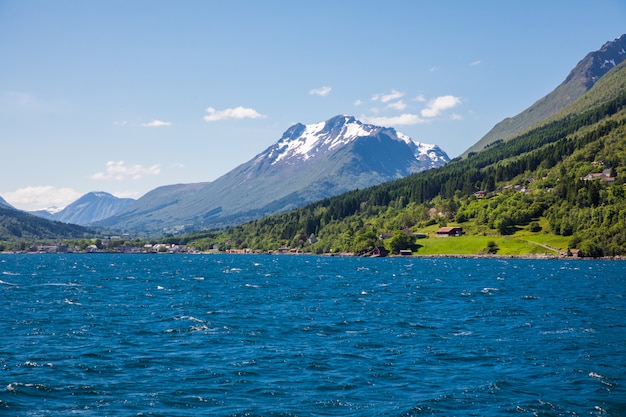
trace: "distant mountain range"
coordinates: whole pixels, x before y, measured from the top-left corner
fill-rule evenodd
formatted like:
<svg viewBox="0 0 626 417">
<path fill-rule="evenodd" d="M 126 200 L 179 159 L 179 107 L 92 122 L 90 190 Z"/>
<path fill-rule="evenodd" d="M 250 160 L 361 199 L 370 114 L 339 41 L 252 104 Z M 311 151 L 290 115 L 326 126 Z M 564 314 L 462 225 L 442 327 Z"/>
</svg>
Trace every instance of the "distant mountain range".
<svg viewBox="0 0 626 417">
<path fill-rule="evenodd" d="M 31 212 L 31 214 L 51 220 L 80 225 L 88 225 L 115 215 L 134 202 L 134 199 L 126 198 L 119 198 L 105 192 L 99 192 L 87 193 L 71 204 L 59 211 L 52 212 L 43 210 Z"/>
<path fill-rule="evenodd" d="M 355 189 L 368 187 L 442 165 L 449 161 L 447 154 L 437 146 L 417 142 L 391 128 L 365 124 L 351 116 L 339 115 L 324 122 L 308 125 L 298 123 L 290 127 L 277 142 L 255 157 L 212 182 L 163 186 L 151 191 L 117 214 L 94 224 L 99 227 L 128 231 L 156 233 L 219 227 L 236 224 L 266 215 L 299 207 L 307 203 Z"/>
<path fill-rule="evenodd" d="M 479 151 L 488 145 L 499 140 L 505 141 L 552 115 L 586 93 L 595 83 L 611 69 L 618 65 L 626 59 L 626 34 L 606 43 L 598 50 L 587 54 L 575 67 L 557 88 L 522 112 L 514 117 L 507 118 L 496 125 L 481 139 L 464 152 L 462 156 L 466 156 L 471 152 Z"/>
</svg>

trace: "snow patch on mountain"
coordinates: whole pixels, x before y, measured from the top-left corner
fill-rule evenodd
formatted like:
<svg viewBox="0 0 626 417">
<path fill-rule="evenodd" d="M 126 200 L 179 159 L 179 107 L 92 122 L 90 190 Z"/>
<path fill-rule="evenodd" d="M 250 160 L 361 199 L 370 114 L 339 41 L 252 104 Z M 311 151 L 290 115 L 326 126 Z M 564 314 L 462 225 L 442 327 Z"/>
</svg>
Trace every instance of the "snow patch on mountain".
<svg viewBox="0 0 626 417">
<path fill-rule="evenodd" d="M 268 157 L 273 160 L 272 165 L 288 158 L 295 158 L 301 160 L 307 160 L 316 154 L 321 150 L 332 150 L 348 143 L 358 137 L 369 136 L 376 127 L 369 125 L 365 125 L 353 118 L 355 117 L 345 115 L 336 117 L 327 121 L 309 125 L 299 125 L 304 126 L 304 130 L 296 137 L 287 134 L 292 130 L 290 128 L 271 151 Z"/>
<path fill-rule="evenodd" d="M 415 158 L 421 161 L 428 157 L 433 160 L 432 166 L 438 166 L 449 161 L 449 157 L 436 145 L 427 144 L 415 141 L 407 135 L 397 132 L 392 128 L 365 124 L 349 115 L 340 115 L 323 122 L 308 125 L 298 124 L 294 125 L 284 133 L 282 138 L 272 147 L 268 151 L 266 155 L 273 165 L 282 161 L 289 164 L 293 164 L 310 159 L 321 152 L 326 152 L 345 145 L 359 138 L 373 136 L 383 133 L 395 140 L 405 142 L 414 152 Z"/>
</svg>

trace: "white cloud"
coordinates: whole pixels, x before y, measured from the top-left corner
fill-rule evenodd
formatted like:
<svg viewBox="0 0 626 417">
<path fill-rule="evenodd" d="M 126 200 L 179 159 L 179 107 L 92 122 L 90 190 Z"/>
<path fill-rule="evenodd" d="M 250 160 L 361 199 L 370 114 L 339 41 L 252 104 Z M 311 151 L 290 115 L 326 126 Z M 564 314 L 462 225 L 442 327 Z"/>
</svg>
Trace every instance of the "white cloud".
<svg viewBox="0 0 626 417">
<path fill-rule="evenodd" d="M 372 96 L 371 100 L 374 101 L 379 101 L 383 103 L 385 103 L 402 98 L 403 97 L 405 93 L 394 90 L 392 90 L 392 92 L 388 94 L 376 94 Z"/>
<path fill-rule="evenodd" d="M 332 88 L 329 86 L 323 86 L 323 87 L 311 89 L 309 92 L 312 95 L 326 96 L 331 92 Z"/>
<path fill-rule="evenodd" d="M 355 99 L 354 106 L 358 106 L 357 107 L 362 105 L 363 104 L 362 100 L 357 99 L 356 101 Z"/>
<path fill-rule="evenodd" d="M 414 98 L 414 101 L 423 102 L 427 101 L 426 100 L 425 96 L 422 94 L 419 95 Z"/>
<path fill-rule="evenodd" d="M 483 62 L 480 60 L 476 60 L 472 62 L 468 65 L 472 66 L 476 66 L 481 64 Z"/>
<path fill-rule="evenodd" d="M 255 119 L 260 118 L 264 118 L 267 116 L 262 115 L 255 110 L 251 108 L 247 108 L 241 106 L 233 108 L 229 108 L 219 111 L 212 107 L 209 107 L 205 110 L 210 114 L 204 116 L 204 120 L 208 122 L 224 120 L 231 119 L 243 119 L 248 118 Z"/>
<path fill-rule="evenodd" d="M 427 118 L 431 118 L 436 117 L 441 114 L 442 111 L 452 108 L 461 103 L 460 98 L 450 95 L 446 95 L 444 96 L 440 96 L 434 99 L 429 101 L 426 108 L 422 109 L 421 116 Z"/>
<path fill-rule="evenodd" d="M 404 110 L 407 106 L 402 100 L 399 100 L 399 101 L 391 103 L 386 106 L 387 108 L 396 110 L 400 111 Z"/>
<path fill-rule="evenodd" d="M 142 123 L 141 126 L 144 127 L 167 127 L 172 125 L 172 123 L 170 122 L 160 120 L 156 119 L 158 120 L 154 120 L 148 123 Z"/>
<path fill-rule="evenodd" d="M 385 117 L 387 116 L 373 117 L 361 116 L 361 120 L 366 121 L 364 122 L 382 126 L 388 126 L 411 125 L 425 123 L 425 120 L 419 116 L 415 114 L 406 113 L 401 115 L 395 116 Z"/>
<path fill-rule="evenodd" d="M 148 175 L 160 175 L 160 165 L 156 164 L 148 167 L 143 167 L 142 165 L 138 164 L 127 166 L 124 161 L 108 161 L 104 172 L 100 172 L 93 175 L 89 178 L 97 180 L 116 180 L 120 181 L 125 179 L 129 179 L 137 180 Z"/>
<path fill-rule="evenodd" d="M 57 188 L 53 186 L 28 186 L 12 192 L 3 192 L 3 198 L 12 205 L 17 208 L 30 211 L 39 210 L 54 207 L 61 209 L 81 197 L 80 193 L 70 188 Z"/>
</svg>

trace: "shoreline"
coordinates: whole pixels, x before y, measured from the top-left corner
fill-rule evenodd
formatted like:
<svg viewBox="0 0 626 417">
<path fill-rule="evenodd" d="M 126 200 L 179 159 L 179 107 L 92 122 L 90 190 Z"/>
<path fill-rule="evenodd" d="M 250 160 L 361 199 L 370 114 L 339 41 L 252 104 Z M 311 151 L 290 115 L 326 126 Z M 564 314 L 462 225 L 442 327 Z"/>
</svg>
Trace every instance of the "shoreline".
<svg viewBox="0 0 626 417">
<path fill-rule="evenodd" d="M 426 259 L 430 258 L 449 259 L 509 259 L 532 260 L 581 260 L 626 261 L 626 256 L 621 255 L 609 257 L 600 257 L 596 258 L 588 257 L 555 255 L 539 254 L 428 254 L 395 255 L 379 256 L 362 256 L 352 253 L 325 253 L 321 254 L 298 252 L 300 253 L 287 253 L 265 252 L 251 253 L 219 252 L 210 251 L 204 252 L 187 252 L 169 253 L 147 252 L 134 253 L 114 252 L 39 252 L 17 251 L 2 251 L 0 255 L 97 255 L 106 254 L 133 255 L 230 255 L 297 256 L 309 256 L 359 258 L 392 258 L 390 259 L 403 258 L 412 259 L 419 258 Z"/>
</svg>

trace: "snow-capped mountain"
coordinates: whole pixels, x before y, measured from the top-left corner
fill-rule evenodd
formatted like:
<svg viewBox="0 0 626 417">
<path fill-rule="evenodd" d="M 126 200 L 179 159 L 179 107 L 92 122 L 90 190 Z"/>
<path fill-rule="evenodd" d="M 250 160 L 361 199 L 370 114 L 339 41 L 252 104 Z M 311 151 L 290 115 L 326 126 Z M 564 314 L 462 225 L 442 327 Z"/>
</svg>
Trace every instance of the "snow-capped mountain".
<svg viewBox="0 0 626 417">
<path fill-rule="evenodd" d="M 213 182 L 165 186 L 151 191 L 117 215 L 102 221 L 98 225 L 134 231 L 150 231 L 211 228 L 240 223 L 270 214 L 295 208 L 320 199 L 340 194 L 350 190 L 372 186 L 445 164 L 450 159 L 438 146 L 417 142 L 391 128 L 365 124 L 351 116 L 339 115 L 324 122 L 308 125 L 299 123 L 289 127 L 277 142 L 253 158 Z"/>
<path fill-rule="evenodd" d="M 297 124 L 289 128 L 275 145 L 259 157 L 267 157 L 274 164 L 283 161 L 288 164 L 296 164 L 339 147 L 344 146 L 362 137 L 374 136 L 382 134 L 403 142 L 411 149 L 417 160 L 431 165 L 422 166 L 418 171 L 426 168 L 435 167 L 447 162 L 449 158 L 438 146 L 413 141 L 410 137 L 396 131 L 392 128 L 382 127 L 369 124 L 364 124 L 352 116 L 341 115 L 324 122 L 309 125 Z"/>
<path fill-rule="evenodd" d="M 362 137 L 373 137 L 379 135 L 385 135 L 391 138 L 405 143 L 411 150 L 417 161 L 424 163 L 416 171 L 439 166 L 448 162 L 449 158 L 438 146 L 417 142 L 392 128 L 365 124 L 356 119 L 352 116 L 342 115 L 323 122 L 310 125 L 296 124 L 290 127 L 283 135 L 278 142 L 258 157 L 271 159 L 273 165 L 282 161 L 288 164 L 296 164 L 321 154 L 346 145 Z"/>
</svg>

